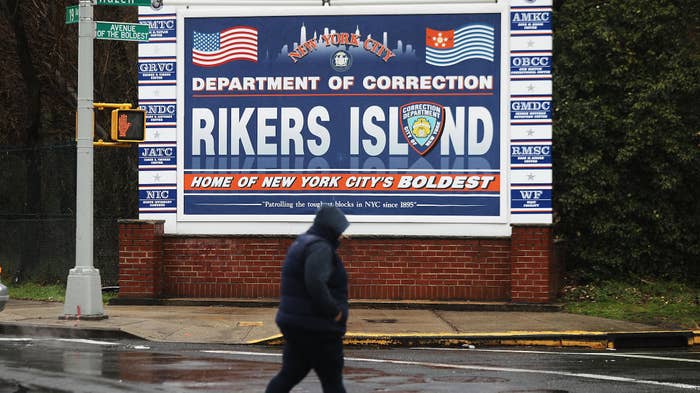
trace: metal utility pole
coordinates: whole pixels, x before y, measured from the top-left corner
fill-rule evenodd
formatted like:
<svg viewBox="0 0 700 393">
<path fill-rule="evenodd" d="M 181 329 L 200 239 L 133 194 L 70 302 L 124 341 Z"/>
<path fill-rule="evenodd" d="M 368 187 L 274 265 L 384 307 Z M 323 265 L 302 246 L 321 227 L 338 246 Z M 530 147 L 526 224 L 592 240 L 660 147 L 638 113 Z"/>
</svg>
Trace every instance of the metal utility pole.
<svg viewBox="0 0 700 393">
<path fill-rule="evenodd" d="M 60 319 L 105 319 L 101 291 L 101 281 L 99 271 L 93 267 L 93 204 L 94 174 L 93 163 L 94 159 L 93 136 L 93 44 L 95 33 L 95 24 L 93 20 L 93 8 L 91 0 L 79 0 L 78 53 L 77 145 L 76 214 L 76 266 L 69 271 L 64 307 L 64 314 Z"/>
</svg>

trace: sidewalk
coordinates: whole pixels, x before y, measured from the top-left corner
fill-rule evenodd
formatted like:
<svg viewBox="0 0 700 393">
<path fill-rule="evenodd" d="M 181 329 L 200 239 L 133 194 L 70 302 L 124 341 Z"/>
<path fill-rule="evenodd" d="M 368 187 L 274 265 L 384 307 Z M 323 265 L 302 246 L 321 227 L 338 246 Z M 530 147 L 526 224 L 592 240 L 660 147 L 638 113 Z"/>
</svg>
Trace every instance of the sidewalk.
<svg viewBox="0 0 700 393">
<path fill-rule="evenodd" d="M 666 347 L 700 345 L 700 332 L 677 330 L 660 330 L 653 326 L 561 312 L 555 306 L 543 307 L 495 303 L 425 302 L 422 303 L 358 301 L 351 303 L 351 311 L 346 338 L 346 345 L 399 346 L 528 345 L 597 348 L 595 349 L 658 346 Z M 135 338 L 160 342 L 180 342 L 210 344 L 246 344 L 277 345 L 283 342 L 274 321 L 276 307 L 273 301 L 257 301 L 222 299 L 170 299 L 163 305 L 106 305 L 104 311 L 105 319 L 96 321 L 88 320 L 59 320 L 63 313 L 63 303 L 11 300 L 0 314 L 0 335 L 33 335 L 87 338 Z"/>
</svg>

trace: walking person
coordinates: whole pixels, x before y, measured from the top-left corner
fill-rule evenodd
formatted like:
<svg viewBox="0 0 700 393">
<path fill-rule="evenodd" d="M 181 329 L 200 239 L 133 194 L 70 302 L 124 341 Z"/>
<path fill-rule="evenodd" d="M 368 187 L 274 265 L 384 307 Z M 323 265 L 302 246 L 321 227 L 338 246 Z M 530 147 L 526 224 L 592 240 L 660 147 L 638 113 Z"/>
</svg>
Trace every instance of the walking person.
<svg viewBox="0 0 700 393">
<path fill-rule="evenodd" d="M 342 377 L 344 362 L 342 338 L 345 333 L 348 314 L 348 277 L 342 261 L 336 251 L 342 234 L 350 224 L 340 209 L 330 206 L 322 206 L 317 212 L 312 226 L 295 240 L 288 250 L 282 269 L 280 306 L 276 316 L 276 322 L 285 339 L 282 368 L 267 386 L 266 393 L 288 392 L 304 378 L 312 368 L 320 379 L 324 393 L 345 392 Z"/>
</svg>

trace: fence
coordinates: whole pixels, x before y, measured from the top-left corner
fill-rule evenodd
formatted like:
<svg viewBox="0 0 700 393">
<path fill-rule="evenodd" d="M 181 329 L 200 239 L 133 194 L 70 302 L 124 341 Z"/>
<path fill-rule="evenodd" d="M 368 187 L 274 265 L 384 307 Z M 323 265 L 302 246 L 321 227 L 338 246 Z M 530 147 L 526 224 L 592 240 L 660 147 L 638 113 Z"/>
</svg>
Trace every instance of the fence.
<svg viewBox="0 0 700 393">
<path fill-rule="evenodd" d="M 76 158 L 76 145 L 71 143 L 31 147 L 0 146 L 0 240 L 0 264 L 3 268 L 3 281 L 20 280 L 47 283 L 65 283 L 69 269 L 75 266 Z M 108 286 L 118 284 L 118 218 L 137 218 L 137 147 L 125 148 L 95 148 L 94 227 L 94 266 L 100 270 L 103 285 Z"/>
</svg>

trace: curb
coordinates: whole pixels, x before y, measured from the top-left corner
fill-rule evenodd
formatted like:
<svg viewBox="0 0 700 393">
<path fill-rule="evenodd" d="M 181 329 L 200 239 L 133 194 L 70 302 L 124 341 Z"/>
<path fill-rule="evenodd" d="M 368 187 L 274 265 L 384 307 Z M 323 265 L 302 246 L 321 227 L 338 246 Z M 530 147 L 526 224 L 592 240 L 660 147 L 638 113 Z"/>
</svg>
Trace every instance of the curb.
<svg viewBox="0 0 700 393">
<path fill-rule="evenodd" d="M 511 332 L 458 334 L 446 333 L 416 334 L 391 334 L 347 333 L 344 338 L 344 344 L 348 346 L 393 347 L 457 347 L 482 346 L 521 346 L 568 347 L 598 349 L 669 348 L 690 347 L 700 344 L 700 331 L 657 331 L 635 332 L 610 332 L 566 331 L 564 332 Z M 153 341 L 124 331 L 118 328 L 94 328 L 53 326 L 0 322 L 0 334 L 18 336 L 31 335 L 56 338 L 101 339 L 125 339 Z M 285 339 L 279 334 L 262 339 L 249 341 L 243 344 L 275 346 L 283 345 Z"/>
<path fill-rule="evenodd" d="M 400 300 L 394 301 L 386 301 L 367 299 L 350 300 L 350 308 L 377 309 L 404 309 L 454 311 L 511 311 L 534 312 L 560 312 L 563 308 L 563 304 L 553 304 L 490 302 L 466 302 L 444 301 L 404 301 Z M 109 300 L 109 305 L 172 306 L 202 306 L 225 307 L 278 307 L 279 299 L 197 299 L 175 298 L 168 299 L 154 298 L 114 298 Z"/>
<path fill-rule="evenodd" d="M 41 325 L 23 324 L 7 322 L 0 322 L 0 335 L 24 336 L 29 335 L 44 337 L 60 338 L 83 339 L 133 339 L 144 340 L 143 338 L 126 332 L 117 328 L 94 328 L 53 326 Z"/>
<path fill-rule="evenodd" d="M 700 332 L 686 331 L 651 331 L 647 332 L 514 332 L 471 334 L 384 334 L 346 333 L 343 342 L 347 346 L 403 347 L 419 347 L 423 346 L 442 347 L 467 347 L 471 345 L 488 346 L 532 346 L 555 347 L 572 347 L 596 349 L 664 348 L 679 347 L 689 347 L 696 344 L 700 345 Z M 276 346 L 284 343 L 283 335 L 276 335 L 261 340 L 249 341 L 248 344 Z"/>
</svg>

